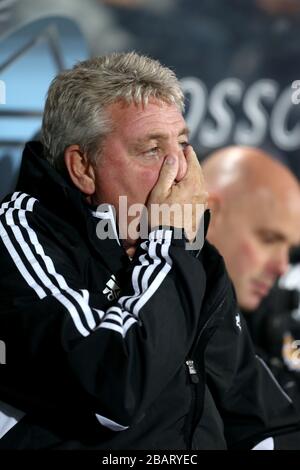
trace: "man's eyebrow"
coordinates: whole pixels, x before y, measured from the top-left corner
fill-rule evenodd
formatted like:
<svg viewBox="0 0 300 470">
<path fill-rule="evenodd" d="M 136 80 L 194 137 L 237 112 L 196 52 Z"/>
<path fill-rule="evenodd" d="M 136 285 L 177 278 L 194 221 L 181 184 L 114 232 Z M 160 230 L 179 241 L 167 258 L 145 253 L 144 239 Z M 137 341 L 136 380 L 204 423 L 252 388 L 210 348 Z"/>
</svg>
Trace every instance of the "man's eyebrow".
<svg viewBox="0 0 300 470">
<path fill-rule="evenodd" d="M 146 135 L 141 138 L 139 138 L 137 139 L 137 143 L 143 142 L 151 140 L 166 140 L 168 137 L 168 135 L 163 133 L 157 132 L 153 133 L 151 133 Z M 190 133 L 189 129 L 186 127 L 185 127 L 178 133 L 178 137 L 185 135 L 188 137 Z"/>
<path fill-rule="evenodd" d="M 178 135 L 178 136 L 187 135 L 189 138 L 190 131 L 188 127 L 184 127 L 180 132 Z"/>
</svg>

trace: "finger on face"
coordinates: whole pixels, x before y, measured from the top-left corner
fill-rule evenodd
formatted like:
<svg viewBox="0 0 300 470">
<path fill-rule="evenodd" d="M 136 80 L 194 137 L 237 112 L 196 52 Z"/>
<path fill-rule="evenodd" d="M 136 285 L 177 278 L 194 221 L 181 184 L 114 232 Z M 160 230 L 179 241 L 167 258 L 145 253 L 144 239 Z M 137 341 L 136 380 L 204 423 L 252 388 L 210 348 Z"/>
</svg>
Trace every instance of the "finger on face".
<svg viewBox="0 0 300 470">
<path fill-rule="evenodd" d="M 165 159 L 161 168 L 158 180 L 155 188 L 159 191 L 166 192 L 170 189 L 175 181 L 178 172 L 178 168 L 179 164 L 178 157 L 175 155 L 168 155 Z"/>
<path fill-rule="evenodd" d="M 184 180 L 192 178 L 195 178 L 195 176 L 198 176 L 201 180 L 202 183 L 204 180 L 202 170 L 197 156 L 192 146 L 188 145 L 185 150 L 185 155 L 187 163 L 187 169 L 186 174 L 184 178 Z"/>
</svg>

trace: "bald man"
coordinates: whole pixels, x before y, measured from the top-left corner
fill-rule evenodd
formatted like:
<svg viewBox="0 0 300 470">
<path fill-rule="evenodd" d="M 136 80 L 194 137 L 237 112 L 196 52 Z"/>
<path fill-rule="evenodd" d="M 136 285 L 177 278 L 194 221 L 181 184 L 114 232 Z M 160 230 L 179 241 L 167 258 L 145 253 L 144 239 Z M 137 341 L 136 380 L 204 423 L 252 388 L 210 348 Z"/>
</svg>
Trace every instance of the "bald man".
<svg viewBox="0 0 300 470">
<path fill-rule="evenodd" d="M 235 287 L 239 304 L 244 310 L 253 310 L 257 308 L 262 300 L 266 296 L 278 277 L 286 271 L 288 264 L 289 251 L 292 246 L 300 244 L 300 193 L 298 181 L 289 170 L 266 153 L 255 148 L 245 147 L 228 147 L 212 154 L 203 164 L 203 169 L 209 195 L 209 205 L 212 215 L 208 235 L 209 241 L 216 246 L 223 256 L 230 276 Z"/>
</svg>

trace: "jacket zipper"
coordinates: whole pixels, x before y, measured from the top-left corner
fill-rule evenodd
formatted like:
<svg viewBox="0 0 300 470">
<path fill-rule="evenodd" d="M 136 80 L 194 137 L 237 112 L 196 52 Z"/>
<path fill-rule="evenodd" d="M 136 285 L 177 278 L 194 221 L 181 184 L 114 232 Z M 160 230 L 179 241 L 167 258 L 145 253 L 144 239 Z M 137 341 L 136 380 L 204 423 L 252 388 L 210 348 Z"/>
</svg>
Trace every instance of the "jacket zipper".
<svg viewBox="0 0 300 470">
<path fill-rule="evenodd" d="M 199 371 L 196 364 L 194 360 L 194 356 L 199 344 L 200 340 L 202 337 L 203 333 L 215 317 L 224 304 L 226 299 L 225 299 L 224 295 L 226 291 L 226 288 L 222 290 L 222 294 L 220 295 L 221 301 L 216 309 L 215 307 L 216 303 L 210 308 L 210 311 L 215 308 L 215 310 L 212 316 L 209 317 L 202 328 L 191 350 L 189 357 L 186 361 L 186 363 L 191 383 L 192 383 L 192 399 L 191 410 L 192 416 L 189 433 L 188 443 L 191 450 L 192 448 L 192 441 L 195 428 L 201 416 L 204 399 L 204 397 L 200 407 L 199 396 L 202 390 L 202 396 L 204 393 L 204 387 L 205 383 L 203 378 L 202 382 L 200 382 Z M 204 360 L 201 369 L 202 375 L 204 375 Z"/>
<path fill-rule="evenodd" d="M 186 363 L 190 377 L 191 382 L 194 383 L 199 383 L 199 379 L 196 368 L 195 367 L 194 360 L 187 360 Z"/>
</svg>

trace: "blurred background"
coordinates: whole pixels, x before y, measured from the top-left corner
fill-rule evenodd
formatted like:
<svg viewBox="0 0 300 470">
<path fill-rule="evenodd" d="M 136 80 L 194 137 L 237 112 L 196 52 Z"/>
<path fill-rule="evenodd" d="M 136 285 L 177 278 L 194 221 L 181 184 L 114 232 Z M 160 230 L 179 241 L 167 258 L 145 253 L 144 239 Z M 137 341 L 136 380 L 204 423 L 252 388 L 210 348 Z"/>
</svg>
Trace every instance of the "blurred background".
<svg viewBox="0 0 300 470">
<path fill-rule="evenodd" d="M 115 51 L 135 50 L 159 59 L 162 63 L 172 68 L 180 78 L 186 97 L 186 118 L 191 131 L 192 143 L 196 149 L 200 160 L 216 148 L 235 143 L 257 146 L 271 151 L 275 157 L 284 162 L 300 177 L 300 103 L 300 88 L 292 88 L 292 84 L 300 78 L 300 0 L 84 0 L 0 0 L 0 198 L 12 189 L 17 177 L 23 143 L 38 133 L 46 91 L 51 80 L 57 72 L 87 57 Z"/>
</svg>

